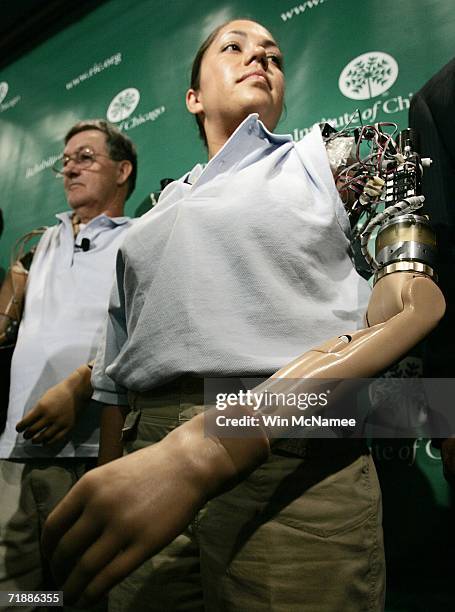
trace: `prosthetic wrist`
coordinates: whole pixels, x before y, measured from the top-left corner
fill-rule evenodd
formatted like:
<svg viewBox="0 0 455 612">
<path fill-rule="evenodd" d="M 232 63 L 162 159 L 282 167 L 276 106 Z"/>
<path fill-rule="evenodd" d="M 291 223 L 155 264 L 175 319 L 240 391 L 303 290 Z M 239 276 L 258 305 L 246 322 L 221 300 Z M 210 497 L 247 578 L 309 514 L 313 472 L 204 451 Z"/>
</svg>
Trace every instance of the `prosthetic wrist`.
<svg viewBox="0 0 455 612">
<path fill-rule="evenodd" d="M 91 370 L 92 372 L 91 364 L 85 364 L 80 366 L 74 371 L 62 382 L 67 385 L 70 391 L 77 401 L 85 402 L 91 398 L 93 391 L 91 383 Z"/>
<path fill-rule="evenodd" d="M 206 433 L 214 429 L 213 422 L 217 415 L 215 408 L 211 408 L 203 413 L 193 418 L 182 427 L 175 428 L 162 442 L 171 445 L 173 452 L 178 452 L 184 463 L 186 473 L 191 476 L 197 489 L 201 492 L 202 503 L 233 486 L 253 471 L 269 457 L 270 445 L 265 431 L 259 428 L 252 428 L 250 436 L 234 438 L 222 438 Z M 248 413 L 249 409 L 243 406 L 229 407 L 229 416 L 233 418 L 244 416 Z"/>
</svg>

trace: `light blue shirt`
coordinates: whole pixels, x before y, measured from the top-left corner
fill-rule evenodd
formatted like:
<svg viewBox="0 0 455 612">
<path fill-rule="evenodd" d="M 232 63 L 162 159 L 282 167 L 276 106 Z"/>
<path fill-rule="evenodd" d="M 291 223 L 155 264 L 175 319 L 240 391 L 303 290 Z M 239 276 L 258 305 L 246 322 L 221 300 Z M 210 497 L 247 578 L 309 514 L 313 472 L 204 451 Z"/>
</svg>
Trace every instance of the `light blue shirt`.
<svg viewBox="0 0 455 612">
<path fill-rule="evenodd" d="M 0 457 L 73 457 L 98 456 L 98 406 L 94 403 L 87 407 L 81 415 L 69 441 L 51 449 L 32 444 L 15 431 L 16 424 L 36 403 L 46 390 L 59 382 L 79 366 L 94 358 L 106 314 L 115 269 L 116 253 L 132 221 L 127 217 L 110 218 L 103 214 L 95 218 L 83 227 L 74 243 L 70 211 L 56 215 L 61 223 L 48 229 L 41 239 L 34 257 L 27 284 L 25 308 L 11 365 L 11 384 L 7 426 L 0 438 Z M 83 238 L 90 240 L 90 249 L 84 252 L 80 246 Z"/>
<path fill-rule="evenodd" d="M 349 223 L 334 183 L 321 134 L 317 128 L 297 144 L 290 137 L 271 134 L 255 115 L 250 115 L 205 167 L 200 165 L 164 190 L 157 206 L 143 217 L 128 235 L 118 255 L 117 278 L 110 304 L 110 314 L 105 342 L 101 344 L 92 378 L 96 399 L 108 403 L 126 403 L 125 390 L 147 391 L 180 375 L 193 374 L 204 376 L 268 376 L 294 358 L 330 338 L 362 327 L 370 291 L 367 282 L 358 275 L 349 256 Z"/>
</svg>

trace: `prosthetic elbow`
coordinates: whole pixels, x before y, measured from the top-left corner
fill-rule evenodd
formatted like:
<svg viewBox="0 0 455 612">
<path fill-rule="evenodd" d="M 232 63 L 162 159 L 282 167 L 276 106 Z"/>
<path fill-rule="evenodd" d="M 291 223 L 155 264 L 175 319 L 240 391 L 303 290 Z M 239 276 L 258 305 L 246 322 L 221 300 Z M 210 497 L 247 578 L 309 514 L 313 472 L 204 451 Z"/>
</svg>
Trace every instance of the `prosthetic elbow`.
<svg viewBox="0 0 455 612">
<path fill-rule="evenodd" d="M 421 187 L 422 172 L 431 165 L 431 160 L 421 158 L 417 151 L 415 132 L 407 128 L 394 140 L 396 125 L 389 123 L 379 123 L 358 128 L 348 128 L 340 132 L 325 124 L 321 128 L 332 170 L 351 225 L 351 247 L 361 252 L 369 274 L 373 279 L 373 291 L 366 316 L 368 328 L 386 323 L 395 335 L 389 339 L 397 346 L 395 351 L 386 350 L 384 344 L 364 330 L 364 334 L 371 344 L 375 344 L 375 352 L 380 351 L 396 359 L 427 335 L 437 324 L 445 312 L 445 301 L 436 283 L 436 238 L 427 216 L 420 213 L 424 203 Z M 354 348 L 357 334 L 352 334 L 341 352 L 350 353 Z"/>
</svg>

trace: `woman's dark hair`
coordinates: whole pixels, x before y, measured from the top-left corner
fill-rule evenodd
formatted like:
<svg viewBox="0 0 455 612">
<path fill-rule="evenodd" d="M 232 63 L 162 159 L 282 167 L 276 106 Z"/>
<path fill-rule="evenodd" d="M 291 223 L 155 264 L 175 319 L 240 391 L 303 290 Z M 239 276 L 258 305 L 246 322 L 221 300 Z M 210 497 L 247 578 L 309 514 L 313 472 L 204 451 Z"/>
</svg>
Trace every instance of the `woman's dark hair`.
<svg viewBox="0 0 455 612">
<path fill-rule="evenodd" d="M 193 61 L 191 73 L 190 86 L 195 91 L 199 89 L 200 85 L 200 76 L 202 60 L 207 50 L 223 27 L 232 21 L 231 19 L 215 28 L 203 42 L 199 48 Z M 207 148 L 208 145 L 207 140 L 202 120 L 197 113 L 195 117 L 198 127 L 200 136 Z"/>
<path fill-rule="evenodd" d="M 99 119 L 92 119 L 94 120 L 81 121 L 75 124 L 66 134 L 64 140 L 65 145 L 76 134 L 84 131 L 93 130 L 97 130 L 106 135 L 106 144 L 110 158 L 114 161 L 120 161 L 127 160 L 131 162 L 132 166 L 132 170 L 128 178 L 127 183 L 128 188 L 126 198 L 128 199 L 134 190 L 137 176 L 137 155 L 135 147 L 132 141 L 116 127 L 105 120 Z"/>
</svg>

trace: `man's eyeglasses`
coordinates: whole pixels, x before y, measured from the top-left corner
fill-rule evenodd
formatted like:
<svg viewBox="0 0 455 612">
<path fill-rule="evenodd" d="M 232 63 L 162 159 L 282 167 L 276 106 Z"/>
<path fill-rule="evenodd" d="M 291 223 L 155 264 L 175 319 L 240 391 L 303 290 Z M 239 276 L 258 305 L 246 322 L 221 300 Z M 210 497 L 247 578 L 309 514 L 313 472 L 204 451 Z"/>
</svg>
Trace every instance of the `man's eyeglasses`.
<svg viewBox="0 0 455 612">
<path fill-rule="evenodd" d="M 53 164 L 52 169 L 57 175 L 59 177 L 63 176 L 66 168 L 69 162 L 72 161 L 81 168 L 87 169 L 94 163 L 97 157 L 104 157 L 108 158 L 110 156 L 99 153 L 95 153 L 90 147 L 85 147 L 70 155 L 63 155 Z"/>
</svg>

